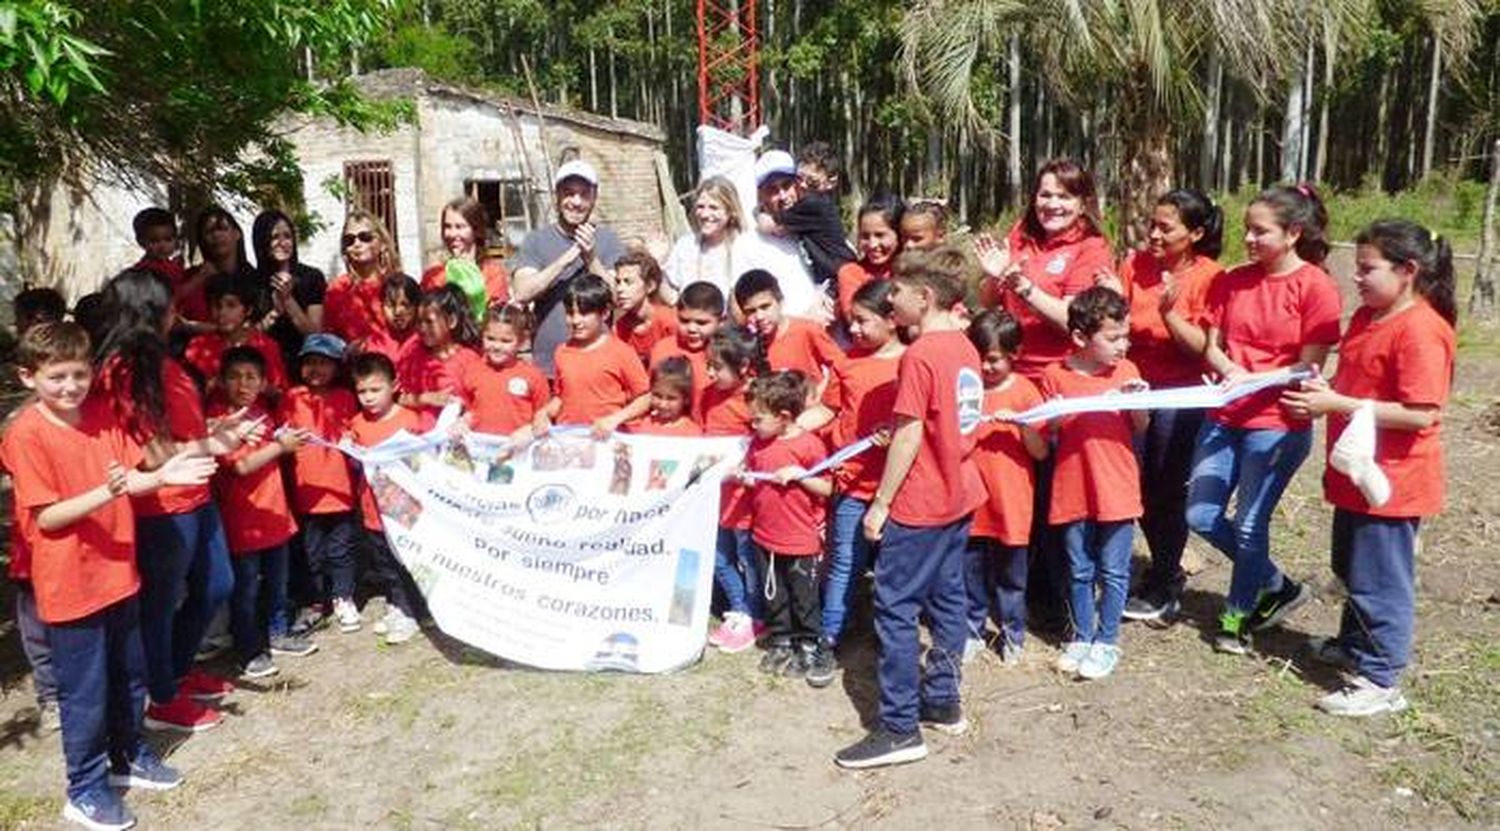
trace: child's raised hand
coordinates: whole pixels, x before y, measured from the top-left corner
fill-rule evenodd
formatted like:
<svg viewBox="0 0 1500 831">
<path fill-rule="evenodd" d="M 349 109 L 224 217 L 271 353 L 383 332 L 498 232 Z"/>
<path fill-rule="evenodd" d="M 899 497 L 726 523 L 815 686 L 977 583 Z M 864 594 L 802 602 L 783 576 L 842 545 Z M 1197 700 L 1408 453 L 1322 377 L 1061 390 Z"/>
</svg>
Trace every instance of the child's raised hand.
<svg viewBox="0 0 1500 831">
<path fill-rule="evenodd" d="M 311 432 L 303 428 L 294 428 L 289 427 L 279 430 L 275 435 L 276 441 L 282 447 L 283 451 L 290 453 L 295 452 L 300 449 L 311 437 Z"/>
<path fill-rule="evenodd" d="M 226 448 L 232 451 L 247 442 L 257 442 L 265 436 L 267 419 L 264 415 L 253 419 L 246 418 L 248 407 L 234 411 L 219 419 L 208 421 L 210 437 Z"/>
<path fill-rule="evenodd" d="M 127 485 L 129 492 L 133 495 L 149 492 L 161 486 L 187 486 L 203 484 L 212 476 L 217 466 L 214 457 L 189 451 L 183 451 L 172 456 L 159 468 L 151 474 L 141 474 L 135 471 L 127 472 Z"/>
</svg>

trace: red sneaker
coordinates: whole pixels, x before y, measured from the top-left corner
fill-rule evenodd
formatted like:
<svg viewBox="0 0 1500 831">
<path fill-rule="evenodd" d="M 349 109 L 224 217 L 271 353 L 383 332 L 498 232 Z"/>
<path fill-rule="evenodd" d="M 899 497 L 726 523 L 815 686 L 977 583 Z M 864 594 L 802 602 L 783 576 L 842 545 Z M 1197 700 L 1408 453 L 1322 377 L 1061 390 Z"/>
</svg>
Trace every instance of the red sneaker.
<svg viewBox="0 0 1500 831">
<path fill-rule="evenodd" d="M 216 700 L 234 691 L 233 683 L 221 677 L 209 673 L 195 667 L 189 670 L 185 677 L 179 682 L 179 693 L 201 701 L 211 701 Z"/>
<path fill-rule="evenodd" d="M 167 705 L 152 703 L 147 707 L 144 719 L 144 727 L 155 730 L 166 730 L 186 732 L 197 732 L 210 729 L 222 723 L 223 717 L 221 713 L 196 701 L 180 690 L 177 696 Z"/>
</svg>

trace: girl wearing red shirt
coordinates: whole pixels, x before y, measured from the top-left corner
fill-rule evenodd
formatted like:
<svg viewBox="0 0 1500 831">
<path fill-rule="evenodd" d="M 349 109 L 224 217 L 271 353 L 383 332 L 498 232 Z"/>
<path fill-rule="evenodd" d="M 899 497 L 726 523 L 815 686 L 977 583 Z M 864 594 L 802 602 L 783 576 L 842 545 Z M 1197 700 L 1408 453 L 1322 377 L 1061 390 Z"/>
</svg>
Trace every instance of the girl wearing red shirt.
<svg viewBox="0 0 1500 831">
<path fill-rule="evenodd" d="M 401 405 L 435 417 L 448 403 L 458 397 L 462 378 L 483 361 L 478 351 L 480 340 L 478 328 L 468 310 L 460 290 L 452 285 L 424 294 L 417 315 L 418 336 L 403 348 L 397 364 L 397 376 Z"/>
<path fill-rule="evenodd" d="M 850 324 L 855 294 L 863 286 L 873 281 L 888 279 L 894 258 L 901 251 L 900 224 L 906 207 L 900 198 L 887 196 L 873 199 L 862 206 L 857 217 L 857 248 L 860 259 L 845 264 L 838 269 L 836 283 L 838 316 L 846 325 Z"/>
<path fill-rule="evenodd" d="M 551 391 L 547 379 L 536 366 L 521 356 L 522 352 L 529 349 L 536 325 L 534 316 L 523 305 L 493 305 L 487 312 L 481 339 L 484 361 L 471 365 L 459 379 L 459 393 L 465 404 L 465 425 L 476 432 L 509 437 L 513 447 L 521 447 L 532 440 L 537 414 L 543 410 L 551 399 Z"/>
<path fill-rule="evenodd" d="M 428 293 L 452 282 L 463 291 L 469 308 L 482 310 L 493 304 L 506 302 L 509 297 L 508 277 L 501 259 L 486 256 L 488 217 L 483 205 L 471 197 L 459 197 L 447 203 L 440 214 L 441 236 L 448 256 L 445 262 L 435 264 L 422 273 L 421 289 Z"/>
<path fill-rule="evenodd" d="M 1329 416 L 1328 441 L 1330 456 L 1351 415 L 1365 403 L 1372 403 L 1377 427 L 1375 461 L 1390 483 L 1390 497 L 1382 504 L 1374 506 L 1348 476 L 1329 465 L 1324 476 L 1324 497 L 1333 504 L 1332 569 L 1349 590 L 1338 635 L 1314 642 L 1315 657 L 1355 672 L 1353 681 L 1319 701 L 1318 708 L 1335 715 L 1362 716 L 1403 710 L 1408 704 L 1397 686 L 1410 656 L 1415 616 L 1415 542 L 1421 519 L 1440 513 L 1444 496 L 1444 466 L 1440 439 L 1441 413 L 1449 392 L 1454 366 L 1456 317 L 1451 252 L 1446 242 L 1414 223 L 1396 220 L 1377 222 L 1357 235 L 1355 283 L 1362 302 L 1340 344 L 1338 367 L 1331 383 L 1316 379 L 1282 397 L 1289 410 L 1302 417 Z"/>
<path fill-rule="evenodd" d="M 324 330 L 336 335 L 347 343 L 358 343 L 387 327 L 382 306 L 382 296 L 385 279 L 391 275 L 401 273 L 401 263 L 392 238 L 381 219 L 361 209 L 353 209 L 347 215 L 341 240 L 341 244 L 348 271 L 334 279 L 327 287 L 324 304 Z"/>
<path fill-rule="evenodd" d="M 664 359 L 651 369 L 649 399 L 651 408 L 645 417 L 626 426 L 629 432 L 645 435 L 695 437 L 702 436 L 702 429 L 691 416 L 694 383 L 692 366 L 686 356 L 674 355 Z"/>
<path fill-rule="evenodd" d="M 1247 396 L 1214 411 L 1200 433 L 1190 480 L 1186 517 L 1189 527 L 1233 560 L 1233 574 L 1214 648 L 1235 654 L 1247 654 L 1250 633 L 1273 627 L 1311 596 L 1306 586 L 1284 576 L 1270 558 L 1269 524 L 1275 505 L 1311 448 L 1311 422 L 1288 414 L 1278 404 L 1279 392 L 1273 389 Z M 1252 261 L 1216 279 L 1208 292 L 1207 364 L 1230 385 L 1299 365 L 1320 366 L 1339 336 L 1341 300 L 1336 284 L 1320 266 L 1328 250 L 1326 209 L 1308 185 L 1266 189 L 1247 207 L 1245 244 Z M 1236 513 L 1231 517 L 1226 509 L 1236 491 Z"/>
<path fill-rule="evenodd" d="M 1153 389 L 1190 386 L 1202 383 L 1207 289 L 1224 270 L 1216 260 L 1222 248 L 1223 212 L 1201 191 L 1179 188 L 1159 198 L 1153 213 L 1146 250 L 1135 252 L 1123 262 L 1119 276 L 1130 292 L 1130 358 Z M 1144 513 L 1139 523 L 1151 554 L 1151 563 L 1136 595 L 1128 601 L 1124 614 L 1127 619 L 1151 620 L 1175 616 L 1186 578 L 1179 565 L 1189 532 L 1185 519 L 1187 484 L 1198 434 L 1206 412 L 1202 410 L 1164 409 L 1153 411 L 1140 451 Z"/>
</svg>

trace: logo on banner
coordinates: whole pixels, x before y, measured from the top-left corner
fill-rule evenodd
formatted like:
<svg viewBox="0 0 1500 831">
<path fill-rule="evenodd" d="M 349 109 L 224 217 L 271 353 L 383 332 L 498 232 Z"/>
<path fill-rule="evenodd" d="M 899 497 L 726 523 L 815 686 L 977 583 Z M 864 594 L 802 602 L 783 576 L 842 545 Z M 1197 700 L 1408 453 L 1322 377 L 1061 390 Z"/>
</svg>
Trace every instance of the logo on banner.
<svg viewBox="0 0 1500 831">
<path fill-rule="evenodd" d="M 958 370 L 956 382 L 956 398 L 960 433 L 966 435 L 972 432 L 982 422 L 983 384 L 980 374 L 971 368 L 963 367 Z"/>
<path fill-rule="evenodd" d="M 560 484 L 548 484 L 537 488 L 527 497 L 526 508 L 533 522 L 542 523 L 561 521 L 569 518 L 575 499 L 574 492 L 568 486 Z"/>
</svg>

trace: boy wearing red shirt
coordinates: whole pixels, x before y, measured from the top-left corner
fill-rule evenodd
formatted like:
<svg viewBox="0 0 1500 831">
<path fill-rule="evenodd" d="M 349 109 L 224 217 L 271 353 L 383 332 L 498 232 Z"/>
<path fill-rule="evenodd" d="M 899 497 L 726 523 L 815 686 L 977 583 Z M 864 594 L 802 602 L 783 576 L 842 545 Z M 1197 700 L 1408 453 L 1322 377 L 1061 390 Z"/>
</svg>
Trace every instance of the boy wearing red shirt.
<svg viewBox="0 0 1500 831">
<path fill-rule="evenodd" d="M 824 328 L 808 320 L 791 318 L 784 315 L 782 307 L 783 294 L 775 275 L 760 269 L 755 269 L 742 274 L 734 286 L 735 299 L 745 317 L 745 324 L 758 334 L 762 341 L 767 361 L 773 371 L 796 370 L 807 376 L 817 391 L 823 388 L 827 374 L 844 361 L 845 355 Z"/>
<path fill-rule="evenodd" d="M 273 395 L 279 395 L 288 385 L 279 344 L 254 326 L 250 317 L 257 293 L 247 280 L 233 277 L 210 281 L 207 291 L 208 302 L 217 330 L 200 334 L 187 343 L 185 361 L 195 369 L 210 391 L 218 389 L 222 356 L 227 349 L 244 346 L 254 349 L 265 357 L 264 382 Z"/>
<path fill-rule="evenodd" d="M 1061 527 L 1070 573 L 1069 601 L 1074 635 L 1056 664 L 1060 671 L 1091 680 L 1109 676 L 1119 662 L 1118 634 L 1129 587 L 1131 544 L 1134 520 L 1143 514 L 1134 439 L 1149 426 L 1149 410 L 1123 412 L 1094 412 L 1062 417 L 1053 426 L 1059 436 L 1048 522 Z M 1069 329 L 1076 351 L 1063 362 L 1045 368 L 1039 386 L 1044 398 L 1081 397 L 1145 390 L 1148 386 L 1133 363 L 1124 357 L 1129 347 L 1128 303 L 1111 288 L 1099 286 L 1082 291 L 1069 302 Z M 1096 621 L 1095 585 L 1100 589 Z"/>
<path fill-rule="evenodd" d="M 243 679 L 266 678 L 278 672 L 271 654 L 307 655 L 317 650 L 315 644 L 290 636 L 287 592 L 289 561 L 288 542 L 298 530 L 286 496 L 279 460 L 300 448 L 303 435 L 295 430 L 284 430 L 258 441 L 249 441 L 220 459 L 222 465 L 214 481 L 215 497 L 223 513 L 223 522 L 235 577 L 230 603 L 230 628 Z M 219 378 L 226 402 L 209 408 L 210 418 L 245 408 L 247 418 L 271 420 L 265 404 L 266 358 L 258 349 L 242 346 L 224 351 Z"/>
<path fill-rule="evenodd" d="M 354 487 L 349 462 L 339 450 L 307 444 L 293 454 L 293 507 L 303 529 L 303 544 L 312 585 L 304 599 L 307 609 L 292 631 L 302 635 L 321 624 L 330 597 L 341 632 L 357 632 L 362 623 L 353 599 L 358 528 L 354 515 Z M 286 428 L 300 430 L 326 442 L 338 442 L 358 408 L 354 395 L 345 387 L 334 385 L 346 347 L 342 340 L 326 332 L 308 336 L 300 352 L 301 374 L 304 384 L 290 390 L 282 401 L 279 420 Z"/>
<path fill-rule="evenodd" d="M 891 299 L 896 325 L 915 328 L 919 335 L 900 360 L 892 437 L 882 478 L 863 522 L 866 536 L 881 543 L 875 574 L 875 624 L 881 647 L 877 673 L 880 690 L 879 723 L 863 740 L 836 753 L 835 762 L 844 768 L 867 768 L 920 760 L 927 755 L 918 721 L 954 735 L 966 730 L 959 694 L 960 663 L 967 635 L 963 555 L 973 512 L 983 499 L 983 488 L 970 456 L 980 421 L 983 392 L 979 357 L 952 311 L 962 303 L 967 268 L 963 253 L 947 245 L 930 251 L 903 253 L 894 269 Z M 918 617 L 926 613 L 934 642 L 927 654 L 925 678 L 919 664 Z"/>
<path fill-rule="evenodd" d="M 751 486 L 752 536 L 765 582 L 769 644 L 760 666 L 762 672 L 805 678 L 811 686 L 821 688 L 833 681 L 834 657 L 820 640 L 821 617 L 817 566 L 822 547 L 820 528 L 825 500 L 832 494 L 829 478 L 804 474 L 826 456 L 826 449 L 819 437 L 796 426 L 809 395 L 807 379 L 797 371 L 782 371 L 754 379 L 748 392 L 753 438 L 746 457 L 746 470 L 769 478 L 746 479 Z"/>
<path fill-rule="evenodd" d="M 68 784 L 64 818 L 94 828 L 128 828 L 136 821 L 114 788 L 170 789 L 182 783 L 181 775 L 161 762 L 140 737 L 145 701 L 145 661 L 140 632 L 134 513 L 127 495 L 138 496 L 168 485 L 202 485 L 214 471 L 211 457 L 178 453 L 149 474 L 135 469 L 145 458 L 102 399 L 87 397 L 93 377 L 88 336 L 74 323 L 48 323 L 27 330 L 16 351 L 20 380 L 36 397 L 10 425 L 0 452 L 13 480 L 15 528 L 32 558 L 31 573 L 39 618 L 46 627 L 58 689 Z"/>
<path fill-rule="evenodd" d="M 553 358 L 557 382 L 556 395 L 544 411 L 551 423 L 591 426 L 595 436 L 605 437 L 627 422 L 644 415 L 649 407 L 649 379 L 639 358 L 632 349 L 610 335 L 606 323 L 613 295 L 603 279 L 595 275 L 583 275 L 568 284 L 564 291 L 563 304 L 570 339 L 557 348 Z"/>
<path fill-rule="evenodd" d="M 651 255 L 643 251 L 633 251 L 625 254 L 616 262 L 614 282 L 614 317 L 613 330 L 616 337 L 635 351 L 644 364 L 648 363 L 653 348 L 659 342 L 670 339 L 676 334 L 678 318 L 671 307 L 658 304 L 655 300 L 662 278 L 661 267 Z"/>
<path fill-rule="evenodd" d="M 676 305 L 677 328 L 674 337 L 658 341 L 651 349 L 649 365 L 655 367 L 665 358 L 677 355 L 687 358 L 691 366 L 693 379 L 692 412 L 695 418 L 703 419 L 703 394 L 711 384 L 711 374 L 707 368 L 708 343 L 722 324 L 725 299 L 721 290 L 712 283 L 698 281 L 688 285 L 679 293 Z"/>
</svg>

